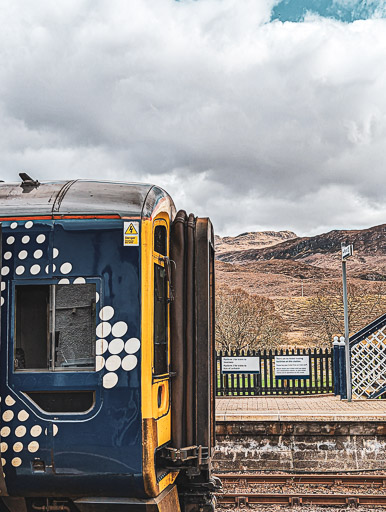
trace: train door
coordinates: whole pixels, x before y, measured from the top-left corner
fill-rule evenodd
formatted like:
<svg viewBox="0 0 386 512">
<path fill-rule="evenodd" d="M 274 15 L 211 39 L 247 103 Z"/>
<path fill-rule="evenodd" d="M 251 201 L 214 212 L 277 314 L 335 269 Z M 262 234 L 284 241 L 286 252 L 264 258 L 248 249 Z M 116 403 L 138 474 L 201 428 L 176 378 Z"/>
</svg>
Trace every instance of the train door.
<svg viewBox="0 0 386 512">
<path fill-rule="evenodd" d="M 119 488 L 126 475 L 140 475 L 142 462 L 139 439 L 141 430 L 139 353 L 140 339 L 139 247 L 126 247 L 123 240 L 124 222 L 118 219 L 64 219 L 53 222 L 41 220 L 13 222 L 7 229 L 3 268 L 5 302 L 2 313 L 2 334 L 6 340 L 2 347 L 2 436 L 9 447 L 4 456 L 7 487 L 10 495 L 30 495 L 36 492 L 36 481 L 39 480 L 39 491 L 49 496 L 59 492 L 63 497 L 71 493 L 122 492 Z M 104 479 L 89 478 L 104 473 Z M 130 484 L 137 485 L 132 477 Z M 76 484 L 71 483 L 76 474 Z M 110 480 L 115 486 L 112 492 Z"/>
<path fill-rule="evenodd" d="M 169 252 L 168 231 L 169 227 L 167 218 L 159 218 L 153 222 L 153 251 L 152 255 L 153 277 L 153 292 L 154 296 L 153 309 L 153 352 L 152 375 L 152 400 L 153 416 L 157 422 L 157 428 L 158 446 L 161 446 L 170 440 L 170 416 L 169 383 L 170 375 L 169 368 L 170 364 L 169 357 L 169 340 L 170 336 L 169 323 L 169 263 L 168 256 Z"/>
</svg>

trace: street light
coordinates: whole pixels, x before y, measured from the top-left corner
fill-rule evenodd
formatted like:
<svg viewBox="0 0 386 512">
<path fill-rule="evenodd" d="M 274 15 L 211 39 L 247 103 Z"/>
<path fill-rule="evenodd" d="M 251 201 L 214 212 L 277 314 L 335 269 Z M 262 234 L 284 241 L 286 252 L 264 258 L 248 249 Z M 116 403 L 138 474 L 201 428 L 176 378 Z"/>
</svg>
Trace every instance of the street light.
<svg viewBox="0 0 386 512">
<path fill-rule="evenodd" d="M 346 381 L 347 399 L 350 403 L 352 399 L 351 372 L 351 363 L 350 356 L 349 335 L 348 311 L 347 290 L 346 265 L 346 260 L 353 255 L 353 245 L 351 244 L 347 245 L 343 243 L 341 244 L 342 256 L 342 266 L 343 288 L 344 316 L 345 340 L 345 351 L 346 373 Z"/>
</svg>

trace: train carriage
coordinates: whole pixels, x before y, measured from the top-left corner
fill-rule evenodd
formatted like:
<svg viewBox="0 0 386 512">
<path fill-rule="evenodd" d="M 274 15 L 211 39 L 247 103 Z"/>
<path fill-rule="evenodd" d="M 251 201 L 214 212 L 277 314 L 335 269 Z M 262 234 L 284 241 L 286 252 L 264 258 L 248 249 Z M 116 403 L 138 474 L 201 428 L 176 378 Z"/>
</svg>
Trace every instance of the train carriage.
<svg viewBox="0 0 386 512">
<path fill-rule="evenodd" d="M 1 507 L 12 512 L 71 510 L 83 512 L 117 509 L 134 510 L 209 510 L 213 508 L 212 491 L 217 487 L 210 470 L 211 455 L 214 444 L 213 363 L 214 336 L 213 313 L 214 289 L 213 256 L 213 230 L 209 219 L 198 219 L 182 211 L 177 213 L 169 195 L 158 186 L 77 180 L 65 182 L 38 183 L 22 173 L 22 183 L 0 184 L 0 213 L 2 234 L 0 391 L 1 397 L 1 455 L 3 475 L 0 479 Z"/>
</svg>

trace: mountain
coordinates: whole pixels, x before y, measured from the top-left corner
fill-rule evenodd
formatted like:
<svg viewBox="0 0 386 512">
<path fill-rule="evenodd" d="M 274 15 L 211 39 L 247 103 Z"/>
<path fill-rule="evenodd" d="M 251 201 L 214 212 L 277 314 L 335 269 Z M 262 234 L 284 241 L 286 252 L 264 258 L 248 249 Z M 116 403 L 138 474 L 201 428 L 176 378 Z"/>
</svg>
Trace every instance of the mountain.
<svg viewBox="0 0 386 512">
<path fill-rule="evenodd" d="M 340 255 L 342 242 L 354 244 L 354 253 L 358 256 L 386 256 L 386 224 L 378 226 L 362 230 L 335 230 L 319 235 L 311 237 L 298 237 L 290 231 L 278 232 L 276 238 L 271 231 L 264 246 L 259 242 L 261 233 L 250 233 L 231 238 L 220 239 L 217 254 L 219 260 L 227 262 L 245 262 L 276 259 L 299 260 L 305 260 L 316 255 Z M 243 243 L 239 243 L 238 239 L 243 237 L 248 234 L 248 248 Z"/>
<path fill-rule="evenodd" d="M 300 289 L 298 281 L 301 281 L 304 295 L 304 284 L 308 283 L 309 295 L 314 295 L 323 282 L 341 278 L 341 242 L 352 243 L 354 247 L 354 254 L 347 263 L 348 276 L 355 280 L 379 282 L 386 281 L 386 224 L 362 230 L 335 230 L 311 237 L 297 237 L 292 231 L 245 233 L 235 237 L 216 237 L 216 250 L 218 279 L 232 282 L 232 286 L 238 285 L 252 293 L 285 296 L 293 296 L 289 289 L 295 286 L 296 291 Z"/>
<path fill-rule="evenodd" d="M 234 237 L 227 236 L 222 238 L 218 236 L 215 236 L 216 251 L 217 258 L 220 259 L 222 254 L 237 251 L 250 250 L 262 248 L 271 247 L 287 240 L 297 239 L 297 235 L 291 231 L 265 231 L 261 232 L 249 232 L 243 233 Z"/>
</svg>

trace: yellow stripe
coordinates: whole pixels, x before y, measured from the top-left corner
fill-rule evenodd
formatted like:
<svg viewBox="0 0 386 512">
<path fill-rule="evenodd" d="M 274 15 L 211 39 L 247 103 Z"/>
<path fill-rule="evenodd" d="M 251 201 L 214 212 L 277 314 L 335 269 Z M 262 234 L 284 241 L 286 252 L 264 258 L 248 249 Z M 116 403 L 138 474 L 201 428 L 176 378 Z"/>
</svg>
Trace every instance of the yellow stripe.
<svg viewBox="0 0 386 512">
<path fill-rule="evenodd" d="M 154 262 L 160 264 L 157 253 L 153 252 L 153 240 L 154 226 L 161 223 L 157 222 L 162 219 L 167 223 L 168 243 L 167 254 L 169 254 L 169 236 L 170 222 L 167 213 L 161 212 L 154 221 L 142 218 L 141 229 L 141 297 L 142 304 L 141 315 L 141 375 L 143 455 L 143 473 L 145 489 L 149 496 L 157 496 L 162 490 L 175 481 L 178 472 L 170 473 L 157 484 L 154 461 L 155 449 L 169 441 L 171 437 L 171 413 L 165 414 L 167 408 L 165 402 L 158 409 L 158 387 L 162 384 L 158 382 L 152 383 L 153 355 L 154 291 Z M 169 400 L 169 382 L 164 383 L 166 395 Z M 168 334 L 169 346 L 169 359 L 170 357 L 170 327 Z"/>
</svg>

